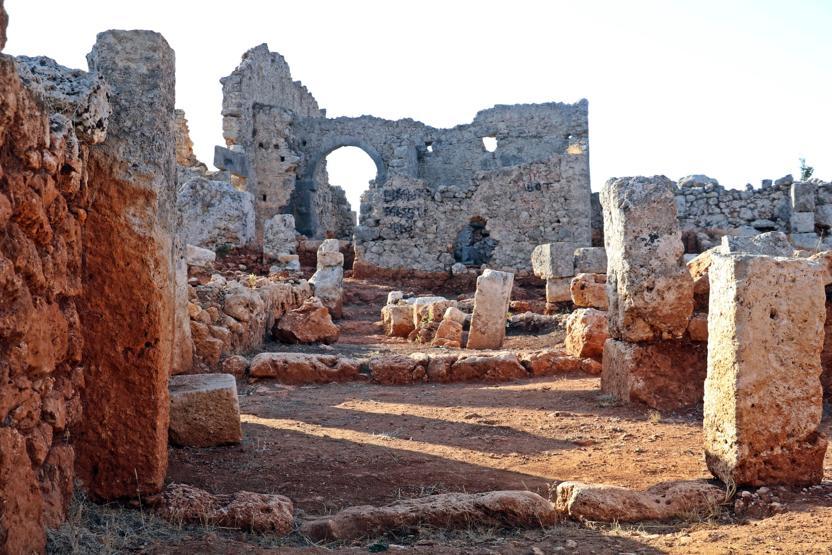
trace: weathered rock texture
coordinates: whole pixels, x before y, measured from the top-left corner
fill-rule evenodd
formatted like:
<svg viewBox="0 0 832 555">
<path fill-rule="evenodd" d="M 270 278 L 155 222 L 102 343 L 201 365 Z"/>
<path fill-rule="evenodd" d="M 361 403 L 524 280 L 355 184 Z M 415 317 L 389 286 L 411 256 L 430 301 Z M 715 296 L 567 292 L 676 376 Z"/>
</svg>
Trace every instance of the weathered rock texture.
<svg viewBox="0 0 832 555">
<path fill-rule="evenodd" d="M 85 226 L 84 292 L 79 307 L 84 336 L 85 388 L 82 395 L 86 419 L 74 429 L 78 454 L 76 468 L 88 492 L 96 498 L 111 499 L 160 492 L 167 468 L 168 421 L 169 409 L 167 381 L 173 362 L 175 277 L 173 243 L 175 215 L 174 104 L 174 54 L 160 34 L 144 31 L 110 31 L 100 34 L 89 58 L 90 68 L 105 78 L 110 86 L 113 112 L 105 142 L 90 149 L 89 188 L 95 192 Z"/>
<path fill-rule="evenodd" d="M 44 526 L 57 526 L 64 518 L 73 489 L 75 451 L 68 429 L 78 424 L 83 415 L 80 392 L 84 384 L 82 356 L 84 341 L 77 306 L 82 290 L 83 229 L 91 194 L 88 179 L 88 148 L 106 134 L 109 109 L 102 106 L 99 133 L 90 135 L 81 125 L 86 108 L 105 86 L 96 76 L 62 67 L 47 59 L 39 58 L 45 69 L 38 79 L 22 83 L 18 73 L 32 77 L 26 60 L 17 65 L 14 59 L 0 54 L 0 293 L 0 455 L 0 553 L 42 553 L 45 545 Z M 5 40 L 5 14 L 0 0 L 0 48 Z M 73 101 L 78 101 L 79 130 L 71 117 Z M 73 98 L 67 97 L 68 90 L 76 90 Z"/>
<path fill-rule="evenodd" d="M 350 540 L 377 536 L 387 533 L 401 532 L 424 526 L 446 529 L 468 528 L 472 525 L 495 527 L 522 528 L 536 528 L 553 524 L 557 518 L 554 508 L 550 502 L 530 491 L 495 491 L 486 493 L 468 494 L 454 493 L 407 500 L 385 507 L 359 506 L 346 508 L 332 516 L 306 522 L 301 527 L 301 534 L 316 541 L 327 540 Z"/>
<path fill-rule="evenodd" d="M 254 221 L 253 198 L 249 192 L 235 190 L 228 182 L 213 180 L 197 175 L 190 178 L 179 187 L 176 199 L 176 204 L 181 216 L 181 226 L 179 233 L 187 243 L 215 250 L 220 247 L 243 247 L 250 243 L 254 236 Z"/>
<path fill-rule="evenodd" d="M 171 404 L 170 413 L 170 439 L 176 446 L 207 447 L 237 443 L 241 441 L 240 413 L 234 376 L 227 374 L 191 374 L 193 375 L 174 376 L 170 379 L 169 386 Z"/>
<path fill-rule="evenodd" d="M 820 355 L 822 350 L 825 313 L 824 270 L 820 264 L 806 260 L 747 255 L 715 255 L 710 268 L 710 307 L 708 323 L 708 370 L 705 388 L 704 427 L 706 461 L 711 472 L 726 483 L 755 485 L 776 484 L 813 484 L 822 481 L 826 438 L 818 430 L 822 413 L 822 399 Z"/>
<path fill-rule="evenodd" d="M 477 279 L 474 307 L 467 344 L 468 349 L 500 349 L 505 335 L 506 319 L 513 283 L 513 274 L 492 270 L 486 270 Z"/>
<path fill-rule="evenodd" d="M 607 281 L 610 335 L 615 338 L 633 342 L 682 337 L 693 308 L 693 282 L 683 260 L 684 249 L 676 213 L 676 206 L 672 190 L 672 182 L 663 176 L 610 179 L 605 185 L 601 193 L 604 216 L 605 247 L 608 260 Z"/>
<path fill-rule="evenodd" d="M 314 275 L 310 278 L 309 282 L 313 289 L 315 295 L 329 311 L 333 318 L 341 318 L 343 303 L 343 291 L 344 259 L 343 254 L 339 252 L 339 242 L 335 239 L 327 239 L 322 242 L 317 251 L 317 269 Z"/>
<path fill-rule="evenodd" d="M 608 303 L 606 283 L 606 274 L 582 273 L 574 277 L 570 283 L 570 293 L 573 304 L 578 307 L 594 308 L 606 311 L 608 308 Z"/>
<path fill-rule="evenodd" d="M 608 337 L 608 325 L 606 312 L 590 308 L 574 310 L 566 320 L 566 335 L 564 341 L 564 347 L 569 354 L 581 358 L 592 358 L 601 361 L 604 349 L 604 344 Z"/>
<path fill-rule="evenodd" d="M 262 236 L 263 222 L 277 213 L 293 213 L 299 231 L 307 235 L 347 237 L 353 234 L 353 220 L 340 188 L 328 185 L 325 156 L 342 145 L 362 148 L 376 164 L 377 174 L 361 201 L 359 224 L 355 229 L 357 275 L 381 269 L 414 269 L 431 272 L 447 272 L 455 262 L 509 269 L 530 270 L 530 255 L 535 245 L 556 241 L 573 241 L 579 246 L 590 246 L 590 208 L 587 103 L 499 106 L 479 112 L 472 123 L 440 130 L 412 120 L 389 121 L 369 116 L 328 118 L 305 87 L 292 80 L 286 60 L 262 44 L 244 54 L 242 62 L 232 74 L 223 79 L 223 125 L 227 148 L 217 147 L 215 164 L 235 174 L 255 196 L 258 241 Z M 497 150 L 490 153 L 483 144 L 484 136 L 498 139 Z"/>
<path fill-rule="evenodd" d="M 286 343 L 324 343 L 328 344 L 336 342 L 339 336 L 339 329 L 332 321 L 328 309 L 315 297 L 306 300 L 301 307 L 287 312 L 276 324 L 274 334 L 277 339 Z"/>
<path fill-rule="evenodd" d="M 290 384 L 303 384 L 340 382 L 354 380 L 358 373 L 359 362 L 352 359 L 340 358 L 334 355 L 319 355 L 299 353 L 260 353 L 252 359 L 249 371 L 251 377 L 258 378 L 273 378 L 281 383 Z"/>
</svg>

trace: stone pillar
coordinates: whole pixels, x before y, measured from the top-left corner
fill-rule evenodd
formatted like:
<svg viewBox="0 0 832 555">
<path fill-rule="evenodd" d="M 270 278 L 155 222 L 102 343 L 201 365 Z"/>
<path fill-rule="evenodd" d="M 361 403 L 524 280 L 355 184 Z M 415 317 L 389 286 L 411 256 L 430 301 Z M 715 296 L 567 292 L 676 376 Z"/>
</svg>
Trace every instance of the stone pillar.
<svg viewBox="0 0 832 555">
<path fill-rule="evenodd" d="M 601 386 L 603 391 L 627 402 L 640 402 L 661 410 L 679 408 L 697 403 L 702 398 L 706 367 L 706 350 L 702 344 L 693 345 L 685 335 L 694 305 L 693 280 L 684 262 L 684 251 L 671 181 L 662 176 L 610 179 L 601 192 L 607 260 L 607 284 L 609 335 L 604 347 Z"/>
<path fill-rule="evenodd" d="M 317 251 L 316 272 L 308 282 L 313 287 L 314 295 L 321 300 L 322 304 L 327 307 L 333 318 L 340 318 L 342 314 L 343 296 L 343 268 L 344 258 L 339 249 L 340 245 L 338 239 L 327 239 L 322 242 Z"/>
<path fill-rule="evenodd" d="M 114 499 L 160 492 L 167 468 L 169 402 L 167 382 L 172 368 L 175 309 L 174 227 L 175 218 L 174 53 L 160 34 L 148 31 L 108 31 L 100 34 L 88 58 L 91 70 L 96 71 L 110 84 L 113 109 L 106 141 L 90 148 L 89 188 L 92 200 L 85 228 L 84 292 L 79 308 L 84 336 L 85 384 L 83 400 L 85 419 L 75 430 L 78 476 L 94 499 Z"/>
<path fill-rule="evenodd" d="M 509 306 L 514 275 L 511 273 L 486 269 L 477 279 L 477 283 L 472 318 L 467 343 L 467 349 L 500 349 L 505 336 L 506 316 Z"/>
<path fill-rule="evenodd" d="M 708 369 L 704 398 L 704 435 L 706 462 L 712 473 L 726 483 L 760 486 L 774 484 L 806 485 L 820 483 L 823 477 L 823 463 L 827 440 L 818 430 L 822 414 L 821 356 L 825 310 L 823 267 L 813 261 L 762 256 L 714 254 L 710 269 L 710 306 L 708 320 Z"/>
</svg>

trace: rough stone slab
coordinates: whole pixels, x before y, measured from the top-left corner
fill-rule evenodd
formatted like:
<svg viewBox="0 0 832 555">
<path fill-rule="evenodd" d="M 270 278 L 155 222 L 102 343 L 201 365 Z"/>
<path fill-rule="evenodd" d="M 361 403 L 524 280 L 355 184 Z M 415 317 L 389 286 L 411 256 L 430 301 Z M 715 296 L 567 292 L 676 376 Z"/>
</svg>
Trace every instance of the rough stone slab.
<svg viewBox="0 0 832 555">
<path fill-rule="evenodd" d="M 461 357 L 455 361 L 448 372 L 449 382 L 459 382 L 479 380 L 486 381 L 507 381 L 515 379 L 527 378 L 528 374 L 516 355 L 512 353 L 496 353 L 487 355 L 474 355 Z"/>
<path fill-rule="evenodd" d="M 114 499 L 159 493 L 167 472 L 169 400 L 167 383 L 173 364 L 175 317 L 174 229 L 177 220 L 175 208 L 174 53 L 160 34 L 148 31 L 109 31 L 99 34 L 89 58 L 90 69 L 99 73 L 110 85 L 112 109 L 106 140 L 90 151 L 90 189 L 96 193 L 85 224 L 84 291 L 78 310 L 83 324 L 85 383 L 82 393 L 84 421 L 72 432 L 77 454 L 76 469 L 89 494 L 96 499 Z"/>
<path fill-rule="evenodd" d="M 790 216 L 790 228 L 793 233 L 809 233 L 814 231 L 815 220 L 814 219 L 814 212 L 792 212 Z"/>
<path fill-rule="evenodd" d="M 574 310 L 566 320 L 566 333 L 564 341 L 564 346 L 567 353 L 580 358 L 592 358 L 601 362 L 605 342 L 608 337 L 608 325 L 606 312 L 590 308 Z"/>
<path fill-rule="evenodd" d="M 534 377 L 555 375 L 576 372 L 582 370 L 582 360 L 559 349 L 549 349 L 531 353 L 524 353 L 521 358 L 521 362 L 528 372 Z"/>
<path fill-rule="evenodd" d="M 342 266 L 320 267 L 310 279 L 309 283 L 312 287 L 315 296 L 320 299 L 323 305 L 329 310 L 330 314 L 333 318 L 341 318 L 343 307 L 343 276 L 344 274 Z"/>
<path fill-rule="evenodd" d="M 646 341 L 682 337 L 693 308 L 693 282 L 683 260 L 684 251 L 671 181 L 663 176 L 614 178 L 606 183 L 600 194 L 603 209 L 605 246 L 608 260 L 607 281 L 609 304 L 609 324 L 611 337 L 631 341 Z"/>
<path fill-rule="evenodd" d="M 187 243 L 215 250 L 219 248 L 242 247 L 252 242 L 254 238 L 255 217 L 253 196 L 249 192 L 236 190 L 229 182 L 206 179 L 202 176 L 194 175 L 180 186 L 177 192 L 176 205 L 181 217 L 181 223 L 179 231 Z"/>
<path fill-rule="evenodd" d="M 573 304 L 578 307 L 590 308 L 594 308 L 606 311 L 608 308 L 608 303 L 606 283 L 606 274 L 595 274 L 581 273 L 572 278 L 570 285 L 570 294 Z"/>
<path fill-rule="evenodd" d="M 425 367 L 419 363 L 419 360 L 415 358 L 397 354 L 389 354 L 380 356 L 372 359 L 369 363 L 369 368 L 373 381 L 381 384 L 390 385 L 402 385 L 423 382 L 427 380 Z"/>
<path fill-rule="evenodd" d="M 683 339 L 663 341 L 651 344 L 630 343 L 610 338 L 605 342 L 602 363 L 601 390 L 624 402 L 641 403 L 657 410 L 674 410 L 701 403 L 707 366 L 707 345 L 703 343 L 693 343 Z"/>
<path fill-rule="evenodd" d="M 321 355 L 281 352 L 273 353 L 260 353 L 252 359 L 249 370 L 249 375 L 254 378 L 272 378 L 281 383 L 295 385 L 351 381 L 357 377 L 359 364 L 357 360 L 342 358 L 333 355 Z"/>
<path fill-rule="evenodd" d="M 444 529 L 467 529 L 473 523 L 482 526 L 517 528 L 535 528 L 553 524 L 557 518 L 553 505 L 541 496 L 529 491 L 496 491 L 476 494 L 452 493 L 402 501 L 388 507 L 360 506 L 347 508 L 330 517 L 308 521 L 301 526 L 301 534 L 316 541 L 327 540 L 353 540 L 406 530 L 419 526 L 429 526 Z"/>
<path fill-rule="evenodd" d="M 679 481 L 659 484 L 644 491 L 639 491 L 617 486 L 597 484 L 586 484 L 578 482 L 562 482 L 557 486 L 555 506 L 558 513 L 575 519 L 602 522 L 636 522 L 650 520 L 665 520 L 693 515 L 710 516 L 725 501 L 726 495 L 724 489 L 703 481 Z"/>
<path fill-rule="evenodd" d="M 169 385 L 171 407 L 170 412 L 170 441 L 176 445 L 194 447 L 207 447 L 240 443 L 242 436 L 236 382 L 231 374 L 191 374 L 171 377 Z"/>
<path fill-rule="evenodd" d="M 298 308 L 285 313 L 276 324 L 273 329 L 273 335 L 280 341 L 291 344 L 298 343 L 306 344 L 313 343 L 321 343 L 330 344 L 337 341 L 340 333 L 338 327 L 333 323 L 328 310 L 317 297 L 310 297 Z"/>
<path fill-rule="evenodd" d="M 505 335 L 506 316 L 510 300 L 514 277 L 512 273 L 498 271 L 487 269 L 477 279 L 477 284 L 474 302 L 474 306 L 467 344 L 468 349 L 500 349 Z"/>
<path fill-rule="evenodd" d="M 813 484 L 822 481 L 826 439 L 818 430 L 822 413 L 821 360 L 825 317 L 824 268 L 814 261 L 749 255 L 716 255 L 710 267 L 711 300 L 708 324 L 708 375 L 705 386 L 704 411 L 704 432 L 706 461 L 711 472 L 726 483 L 755 485 L 778 484 Z"/>
<path fill-rule="evenodd" d="M 794 182 L 791 186 L 790 192 L 791 196 L 792 212 L 811 212 L 815 210 L 816 204 L 816 187 L 814 183 L 808 182 Z"/>
<path fill-rule="evenodd" d="M 188 266 L 205 267 L 211 267 L 216 260 L 216 253 L 212 250 L 188 244 L 186 247 L 186 260 Z"/>
<path fill-rule="evenodd" d="M 605 247 L 581 247 L 574 250 L 574 270 L 576 274 L 585 273 L 595 273 L 606 274 L 607 270 L 607 259 Z"/>
<path fill-rule="evenodd" d="M 264 257 L 268 260 L 277 259 L 279 255 L 294 254 L 297 252 L 297 244 L 295 223 L 294 216 L 290 214 L 278 214 L 265 221 L 264 225 L 263 246 L 263 251 Z"/>
<path fill-rule="evenodd" d="M 571 300 L 571 277 L 566 277 L 564 278 L 551 278 L 546 280 L 546 303 L 554 303 L 567 302 Z"/>
<path fill-rule="evenodd" d="M 795 249 L 800 249 L 810 251 L 816 251 L 820 249 L 827 248 L 821 241 L 821 239 L 815 232 L 809 232 L 805 233 L 791 233 L 789 237 Z"/>
<path fill-rule="evenodd" d="M 572 242 L 555 242 L 539 245 L 533 250 L 531 258 L 533 274 L 543 279 L 570 277 L 575 275 L 574 260 L 574 255 L 577 245 Z"/>
<path fill-rule="evenodd" d="M 751 236 L 742 237 L 738 236 L 723 236 L 720 247 L 718 251 L 723 254 L 739 254 L 743 253 L 747 254 L 777 256 L 786 257 L 791 256 L 794 252 L 794 248 L 790 242 L 788 237 L 785 233 L 778 231 L 773 231 Z"/>
<path fill-rule="evenodd" d="M 382 320 L 384 325 L 385 335 L 393 337 L 401 337 L 406 338 L 414 329 L 413 305 L 403 304 L 399 305 L 395 304 L 388 304 L 383 307 L 381 311 Z"/>
</svg>

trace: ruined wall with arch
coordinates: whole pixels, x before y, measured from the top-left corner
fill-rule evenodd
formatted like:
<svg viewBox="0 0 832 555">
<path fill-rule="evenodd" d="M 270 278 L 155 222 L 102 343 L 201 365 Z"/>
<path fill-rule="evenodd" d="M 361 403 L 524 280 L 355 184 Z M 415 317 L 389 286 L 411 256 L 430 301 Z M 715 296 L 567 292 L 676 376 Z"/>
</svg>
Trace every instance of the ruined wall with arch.
<svg viewBox="0 0 832 555">
<path fill-rule="evenodd" d="M 223 113 L 227 147 L 217 147 L 215 164 L 237 176 L 238 186 L 255 194 L 258 239 L 262 237 L 262 222 L 277 213 L 294 213 L 298 231 L 310 237 L 354 237 L 357 267 L 445 272 L 457 262 L 516 270 L 528 269 L 531 250 L 540 243 L 568 240 L 588 247 L 591 243 L 587 102 L 501 105 L 479 112 L 471 123 L 441 130 L 411 119 L 392 121 L 370 116 L 329 118 L 300 83 L 292 81 L 285 60 L 262 44 L 246 53 L 236 71 L 222 80 L 224 92 Z M 343 190 L 328 183 L 325 156 L 344 145 L 361 148 L 376 163 L 376 177 L 362 197 L 357 226 L 353 226 Z"/>
</svg>

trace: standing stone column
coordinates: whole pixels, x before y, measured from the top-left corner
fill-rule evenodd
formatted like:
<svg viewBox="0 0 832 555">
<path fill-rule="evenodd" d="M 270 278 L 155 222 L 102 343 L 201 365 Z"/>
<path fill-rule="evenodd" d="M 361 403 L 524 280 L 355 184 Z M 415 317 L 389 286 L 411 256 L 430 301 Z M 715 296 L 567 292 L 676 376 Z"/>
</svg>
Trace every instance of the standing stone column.
<svg viewBox="0 0 832 555">
<path fill-rule="evenodd" d="M 818 430 L 822 414 L 821 355 L 825 314 L 824 271 L 819 264 L 805 259 L 776 258 L 767 256 L 714 254 L 710 268 L 710 303 L 708 319 L 708 368 L 704 399 L 704 430 L 706 462 L 712 473 L 726 483 L 758 486 L 772 484 L 806 485 L 820 483 L 823 477 L 823 463 L 827 440 Z"/>
<path fill-rule="evenodd" d="M 340 318 L 342 314 L 343 298 L 343 270 L 344 258 L 339 249 L 339 241 L 335 239 L 327 239 L 322 242 L 317 251 L 316 273 L 308 281 L 313 288 L 314 294 L 329 311 L 332 318 Z"/>
<path fill-rule="evenodd" d="M 85 388 L 83 392 L 84 420 L 75 431 L 78 474 L 90 494 L 102 500 L 159 492 L 166 474 L 169 407 L 167 380 L 173 364 L 175 300 L 175 274 L 173 244 L 175 213 L 174 53 L 160 34 L 147 31 L 109 31 L 100 34 L 88 59 L 91 70 L 99 73 L 110 85 L 113 110 L 106 141 L 90 148 L 89 185 L 92 201 L 85 227 L 84 291 L 79 308 L 84 334 Z"/>
<path fill-rule="evenodd" d="M 604 213 L 604 231 L 607 260 L 607 284 L 609 336 L 604 346 L 601 386 L 603 391 L 627 402 L 640 402 L 661 410 L 680 408 L 697 403 L 702 397 L 706 368 L 706 351 L 703 344 L 693 345 L 684 337 L 693 309 L 693 281 L 683 259 L 683 247 L 671 181 L 663 176 L 610 179 L 605 185 L 600 195 Z"/>
<path fill-rule="evenodd" d="M 467 344 L 468 349 L 500 349 L 505 336 L 506 316 L 509 306 L 514 275 L 511 273 L 487 269 L 477 278 L 477 284 L 474 302 L 474 306 Z"/>
</svg>

